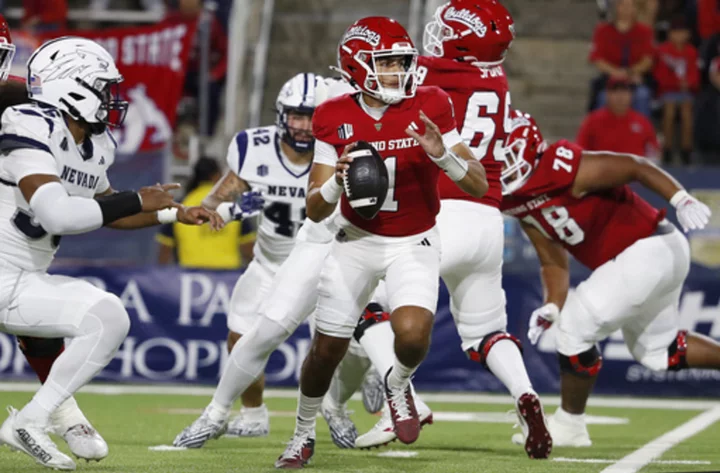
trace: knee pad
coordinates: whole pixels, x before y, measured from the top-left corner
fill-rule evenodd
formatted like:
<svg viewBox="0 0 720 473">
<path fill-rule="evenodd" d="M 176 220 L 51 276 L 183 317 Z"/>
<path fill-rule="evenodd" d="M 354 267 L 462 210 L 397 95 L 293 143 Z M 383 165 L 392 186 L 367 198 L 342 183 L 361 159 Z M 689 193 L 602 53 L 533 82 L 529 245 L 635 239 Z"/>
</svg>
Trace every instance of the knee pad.
<svg viewBox="0 0 720 473">
<path fill-rule="evenodd" d="M 18 336 L 17 338 L 20 349 L 27 357 L 34 357 L 41 358 L 52 357 L 63 351 L 64 347 L 64 338 L 48 339 L 23 336 Z"/>
<path fill-rule="evenodd" d="M 509 340 L 515 343 L 522 353 L 522 344 L 518 338 L 508 332 L 496 331 L 486 335 L 478 344 L 477 348 L 472 347 L 465 351 L 470 360 L 480 363 L 487 368 L 486 360 L 489 352 L 496 343 L 502 340 Z"/>
<path fill-rule="evenodd" d="M 364 335 L 366 330 L 377 323 L 385 322 L 390 320 L 390 314 L 384 311 L 382 307 L 377 303 L 371 302 L 364 310 L 360 317 L 357 325 L 353 334 L 354 339 L 359 342 Z"/>
<path fill-rule="evenodd" d="M 683 330 L 684 331 L 679 331 L 676 337 L 668 347 L 668 370 L 673 371 L 678 371 L 689 367 L 686 357 L 687 357 L 687 331 Z"/>
<path fill-rule="evenodd" d="M 581 377 L 588 378 L 596 376 L 602 367 L 602 357 L 596 345 L 590 349 L 577 355 L 568 356 L 558 353 L 559 364 L 561 372 L 569 373 Z"/>
</svg>

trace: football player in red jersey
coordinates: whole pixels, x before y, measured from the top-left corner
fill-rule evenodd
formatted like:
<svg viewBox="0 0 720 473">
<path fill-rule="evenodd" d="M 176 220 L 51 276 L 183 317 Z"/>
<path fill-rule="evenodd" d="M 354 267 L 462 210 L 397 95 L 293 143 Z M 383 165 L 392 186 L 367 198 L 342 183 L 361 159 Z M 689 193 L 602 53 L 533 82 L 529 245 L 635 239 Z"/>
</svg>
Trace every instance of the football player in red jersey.
<svg viewBox="0 0 720 473">
<path fill-rule="evenodd" d="M 108 453 L 108 447 L 105 441 L 86 418 L 71 395 L 54 413 L 51 418 L 53 432 L 63 438 L 76 456 L 88 460 L 102 460 Z M 29 102 L 24 78 L 10 75 L 16 47 L 12 42 L 10 30 L 4 16 L 0 15 L 0 114 L 9 107 Z M 52 339 L 23 336 L 18 336 L 18 346 L 42 384 L 45 382 L 56 359 L 64 351 L 64 342 L 62 338 Z"/>
<path fill-rule="evenodd" d="M 340 200 L 341 214 L 337 216 L 344 228 L 333 245 L 322 272 L 316 313 L 316 335 L 303 366 L 296 429 L 293 439 L 276 463 L 278 468 L 295 468 L 305 465 L 312 454 L 315 435 L 315 419 L 336 367 L 346 351 L 360 312 L 367 304 L 379 280 L 385 279 L 392 326 L 395 336 L 395 362 L 385 375 L 385 391 L 398 438 L 405 443 L 413 443 L 419 435 L 420 421 L 410 392 L 409 379 L 427 352 L 437 300 L 440 251 L 435 219 L 439 209 L 438 180 L 441 169 L 465 192 L 480 198 L 487 190 L 485 171 L 457 132 L 451 101 L 447 94 L 435 87 L 418 87 L 417 68 L 417 51 L 404 28 L 394 20 L 383 17 L 370 17 L 359 20 L 349 27 L 338 45 L 338 64 L 341 74 L 359 91 L 327 101 L 316 109 L 313 126 L 316 142 L 314 163 L 310 172 L 307 201 L 307 216 L 316 223 L 330 216 Z M 353 143 L 359 140 L 369 141 L 383 157 L 389 172 L 390 188 L 381 210 L 375 218 L 366 221 L 352 210 L 343 191 L 342 178 L 352 159 Z"/>
<path fill-rule="evenodd" d="M 425 29 L 424 48 L 431 56 L 419 58 L 419 74 L 423 85 L 433 85 L 442 88 L 452 99 L 461 136 L 486 169 L 489 191 L 480 198 L 463 193 L 447 176 L 440 176 L 441 208 L 437 220 L 442 250 L 440 274 L 450 293 L 450 308 L 458 329 L 463 349 L 471 359 L 483 365 L 502 381 L 513 396 L 526 443 L 526 452 L 532 458 L 546 458 L 552 450 L 552 441 L 548 432 L 541 403 L 531 384 L 522 359 L 519 340 L 507 332 L 507 318 L 501 278 L 504 232 L 503 218 L 499 208 L 501 197 L 500 175 L 502 168 L 505 141 L 510 130 L 510 92 L 502 64 L 515 35 L 512 16 L 497 0 L 453 0 L 439 7 Z M 382 445 L 394 438 L 385 416 L 371 431 L 356 440 L 356 446 L 363 448 Z M 391 348 L 370 337 L 361 343 L 380 371 L 389 364 L 388 355 L 372 356 L 377 352 Z"/>
<path fill-rule="evenodd" d="M 657 210 L 632 191 L 627 184 L 637 182 L 665 198 L 676 209 L 678 220 L 685 231 L 703 228 L 709 222 L 710 210 L 687 192 L 676 180 L 644 157 L 606 152 L 587 152 L 569 141 L 561 140 L 548 146 L 531 116 L 517 112 L 514 127 L 508 141 L 505 167 L 501 179 L 505 196 L 502 203 L 503 212 L 517 218 L 536 249 L 540 262 L 545 297 L 543 306 L 532 313 L 528 335 L 532 343 L 536 343 L 541 333 L 557 320 L 557 348 L 561 373 L 561 405 L 548 423 L 555 445 L 574 446 L 591 446 L 584 418 L 585 406 L 603 361 L 595 344 L 620 328 L 630 352 L 639 363 L 652 370 L 678 370 L 690 367 L 720 369 L 720 345 L 707 337 L 678 329 L 679 296 L 690 265 L 688 240 L 665 217 L 665 210 Z M 568 252 L 594 272 L 569 295 Z"/>
</svg>

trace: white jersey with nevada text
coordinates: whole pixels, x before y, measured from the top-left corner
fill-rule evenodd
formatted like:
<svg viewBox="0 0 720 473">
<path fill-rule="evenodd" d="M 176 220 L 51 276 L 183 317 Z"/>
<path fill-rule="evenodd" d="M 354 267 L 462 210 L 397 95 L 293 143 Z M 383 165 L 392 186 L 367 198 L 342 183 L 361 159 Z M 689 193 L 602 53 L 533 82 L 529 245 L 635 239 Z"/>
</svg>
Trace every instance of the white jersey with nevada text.
<svg viewBox="0 0 720 473">
<path fill-rule="evenodd" d="M 295 237 L 305 218 L 305 201 L 309 170 L 312 162 L 302 165 L 292 164 L 281 150 L 280 139 L 275 125 L 244 130 L 236 135 L 229 147 L 227 161 L 230 169 L 250 185 L 252 189 L 262 191 L 265 201 L 265 206 L 260 218 L 254 251 L 255 257 L 261 262 L 280 264 L 287 258 L 294 245 Z"/>
<path fill-rule="evenodd" d="M 5 167 L 9 155 L 31 160 L 41 153 L 50 153 L 56 164 L 55 173 L 70 196 L 92 197 L 110 188 L 106 172 L 114 159 L 116 142 L 109 132 L 94 136 L 80 145 L 76 144 L 59 110 L 36 104 L 24 104 L 7 109 L 2 115 L 0 133 L 0 243 L 0 259 L 25 270 L 45 270 L 50 264 L 58 247 L 60 236 L 50 235 L 34 220 L 34 216 L 18 187 L 13 176 Z"/>
</svg>

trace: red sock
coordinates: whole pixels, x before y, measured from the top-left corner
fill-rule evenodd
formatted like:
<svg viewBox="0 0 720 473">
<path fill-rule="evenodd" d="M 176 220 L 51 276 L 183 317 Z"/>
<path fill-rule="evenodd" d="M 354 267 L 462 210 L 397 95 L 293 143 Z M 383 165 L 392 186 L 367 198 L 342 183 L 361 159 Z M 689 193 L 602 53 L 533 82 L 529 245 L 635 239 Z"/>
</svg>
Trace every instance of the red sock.
<svg viewBox="0 0 720 473">
<path fill-rule="evenodd" d="M 44 339 L 29 337 L 18 337 L 20 348 L 34 372 L 36 373 L 41 383 L 45 383 L 54 362 L 64 350 L 64 343 L 63 339 Z"/>
</svg>

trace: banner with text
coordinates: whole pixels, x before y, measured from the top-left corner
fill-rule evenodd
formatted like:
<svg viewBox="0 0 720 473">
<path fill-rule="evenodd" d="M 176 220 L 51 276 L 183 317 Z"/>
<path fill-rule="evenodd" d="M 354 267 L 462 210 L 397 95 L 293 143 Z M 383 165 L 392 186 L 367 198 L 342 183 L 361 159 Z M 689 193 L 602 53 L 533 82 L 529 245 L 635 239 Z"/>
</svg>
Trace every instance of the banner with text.
<svg viewBox="0 0 720 473">
<path fill-rule="evenodd" d="M 106 381 L 192 383 L 215 384 L 227 359 L 225 314 L 228 310 L 231 292 L 238 276 L 235 272 L 189 272 L 170 267 L 122 269 L 121 268 L 62 268 L 55 272 L 84 279 L 119 296 L 133 319 L 130 333 L 113 360 L 98 379 Z M 618 332 L 602 345 L 604 365 L 595 389 L 597 393 L 718 397 L 720 393 L 720 371 L 694 370 L 663 373 L 651 372 L 633 361 Z M 430 353 L 415 377 L 416 386 L 423 390 L 455 390 L 505 392 L 504 388 L 497 379 L 480 366 L 468 360 L 460 349 L 460 341 L 449 312 L 447 291 L 443 287 Z M 509 330 L 523 339 L 525 361 L 536 390 L 556 394 L 559 389 L 559 372 L 554 350 L 554 333 L 551 329 L 534 348 L 526 339 L 527 317 L 541 301 L 541 286 L 536 276 L 505 275 L 504 285 L 507 293 Z M 691 278 L 687 282 L 680 304 L 681 327 L 698 331 L 720 340 L 720 289 L 715 278 Z M 308 326 L 304 325 L 271 356 L 267 372 L 267 383 L 272 386 L 296 386 L 302 362 L 310 344 Z M 33 376 L 12 336 L 0 333 L 0 379 L 27 379 Z"/>
</svg>

